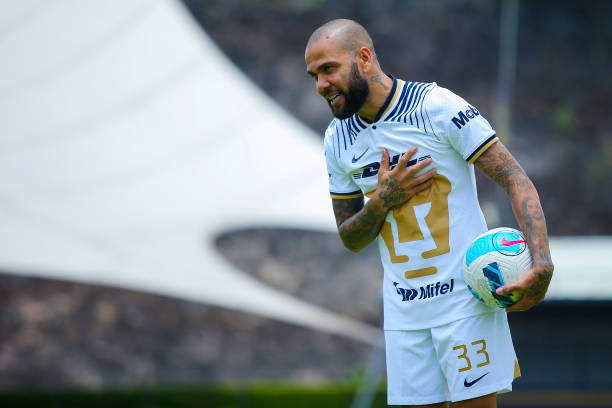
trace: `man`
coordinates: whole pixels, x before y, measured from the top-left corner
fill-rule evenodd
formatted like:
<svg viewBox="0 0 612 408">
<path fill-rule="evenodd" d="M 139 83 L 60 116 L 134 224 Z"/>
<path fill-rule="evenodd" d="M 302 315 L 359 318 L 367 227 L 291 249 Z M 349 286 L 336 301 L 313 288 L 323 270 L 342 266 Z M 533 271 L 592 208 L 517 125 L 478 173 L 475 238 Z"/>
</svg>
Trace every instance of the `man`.
<svg viewBox="0 0 612 408">
<path fill-rule="evenodd" d="M 390 405 L 447 407 L 452 400 L 456 408 L 496 407 L 498 392 L 510 391 L 513 379 L 520 375 L 504 310 L 493 310 L 474 299 L 462 278 L 461 261 L 472 240 L 487 229 L 477 198 L 473 164 L 507 191 L 518 223 L 524 233 L 534 261 L 534 267 L 518 282 L 498 288 L 498 294 L 522 291 L 522 299 L 506 310 L 527 310 L 544 298 L 553 270 L 548 244 L 545 220 L 535 188 L 521 167 L 499 140 L 478 110 L 453 93 L 432 83 L 406 82 L 384 74 L 378 62 L 371 38 L 363 27 L 351 20 L 334 20 L 318 28 L 309 39 L 305 54 L 308 74 L 314 78 L 318 93 L 326 99 L 335 117 L 325 133 L 325 150 L 333 207 L 340 236 L 348 250 L 358 252 L 377 238 L 384 271 L 384 324 L 387 349 L 388 401 Z M 370 198 L 364 205 L 364 195 Z"/>
</svg>

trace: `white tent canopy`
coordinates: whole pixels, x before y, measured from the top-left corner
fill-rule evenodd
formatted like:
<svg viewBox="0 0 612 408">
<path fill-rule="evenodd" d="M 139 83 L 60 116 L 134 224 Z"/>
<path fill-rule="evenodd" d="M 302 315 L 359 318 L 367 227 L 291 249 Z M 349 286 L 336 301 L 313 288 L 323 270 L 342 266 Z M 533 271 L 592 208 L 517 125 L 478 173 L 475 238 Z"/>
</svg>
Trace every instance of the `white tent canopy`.
<svg viewBox="0 0 612 408">
<path fill-rule="evenodd" d="M 267 98 L 227 60 L 179 3 L 170 0 L 56 1 L 21 0 L 0 4 L 0 124 L 0 269 L 14 273 L 103 284 L 153 292 L 257 313 L 377 344 L 380 339 L 378 329 L 329 312 L 272 289 L 235 269 L 216 252 L 213 239 L 222 231 L 252 226 L 279 226 L 334 231 L 320 139 Z M 610 297 L 612 289 L 586 274 L 612 275 L 612 266 L 601 261 L 612 247 L 610 238 L 552 240 L 558 275 L 551 288 L 550 298 Z"/>
<path fill-rule="evenodd" d="M 4 2 L 0 16 L 0 52 L 4 57 L 0 69 L 0 112 L 3 131 L 0 137 L 0 268 L 6 271 L 149 291 L 252 312 L 372 342 L 378 341 L 378 330 L 290 297 L 243 274 L 218 255 L 213 242 L 218 233 L 233 228 L 253 226 L 283 226 L 320 229 L 335 228 L 329 206 L 321 140 L 272 102 L 226 59 L 178 2 L 162 0 L 71 1 L 34 1 Z"/>
</svg>

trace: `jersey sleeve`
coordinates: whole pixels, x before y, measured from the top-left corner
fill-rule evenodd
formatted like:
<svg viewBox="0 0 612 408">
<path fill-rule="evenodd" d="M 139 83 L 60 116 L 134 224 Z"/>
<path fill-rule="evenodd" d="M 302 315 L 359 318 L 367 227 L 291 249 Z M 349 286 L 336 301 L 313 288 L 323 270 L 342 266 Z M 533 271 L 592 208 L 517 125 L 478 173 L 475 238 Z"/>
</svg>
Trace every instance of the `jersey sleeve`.
<svg viewBox="0 0 612 408">
<path fill-rule="evenodd" d="M 342 169 L 338 162 L 338 153 L 337 148 L 334 147 L 333 136 L 333 132 L 328 129 L 325 136 L 325 155 L 326 163 L 329 179 L 329 188 L 330 194 L 333 199 L 343 199 L 356 198 L 362 196 L 363 194 L 359 187 L 354 182 L 350 174 Z"/>
<path fill-rule="evenodd" d="M 499 139 L 489 123 L 474 106 L 470 105 L 464 99 L 445 88 L 437 87 L 428 95 L 426 102 L 426 108 L 433 126 L 434 132 L 437 137 L 448 142 L 468 163 L 474 163 L 479 156 Z"/>
</svg>

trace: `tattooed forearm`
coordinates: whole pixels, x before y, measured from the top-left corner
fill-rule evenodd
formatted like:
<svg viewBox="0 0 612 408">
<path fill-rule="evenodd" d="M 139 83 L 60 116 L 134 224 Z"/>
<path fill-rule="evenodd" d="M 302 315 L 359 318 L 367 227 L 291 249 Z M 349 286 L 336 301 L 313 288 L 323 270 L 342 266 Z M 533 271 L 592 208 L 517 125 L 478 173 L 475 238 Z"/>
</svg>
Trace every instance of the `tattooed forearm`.
<svg viewBox="0 0 612 408">
<path fill-rule="evenodd" d="M 516 197 L 513 201 L 513 209 L 524 233 L 530 237 L 532 241 L 539 244 L 532 253 L 533 260 L 536 265 L 541 265 L 544 269 L 552 268 L 552 262 L 548 248 L 547 231 L 545 218 L 535 188 L 532 183 L 528 183 L 529 187 L 509 192 L 511 198 Z M 520 209 L 516 208 L 516 200 L 521 203 Z"/>
<path fill-rule="evenodd" d="M 541 300 L 545 295 L 554 270 L 548 243 L 546 222 L 537 192 L 532 182 L 518 163 L 500 142 L 497 142 L 477 159 L 476 166 L 491 179 L 504 188 L 510 199 L 516 219 L 525 236 L 534 261 L 534 280 L 527 292 L 532 298 Z"/>
<path fill-rule="evenodd" d="M 380 77 L 380 75 L 374 75 L 370 77 L 371 82 L 375 82 L 381 85 L 386 92 L 389 89 L 383 82 Z"/>
<path fill-rule="evenodd" d="M 363 202 L 363 197 L 352 199 L 333 199 L 332 201 L 337 224 L 340 237 L 347 248 L 352 251 L 358 252 L 373 241 L 379 233 L 382 224 L 386 215 L 386 211 L 381 208 L 372 200 L 368 201 L 364 207 Z"/>
<path fill-rule="evenodd" d="M 347 199 L 332 199 L 332 204 L 336 221 L 338 228 L 346 220 L 358 212 L 363 208 L 364 204 L 364 200 L 363 196 Z"/>
<path fill-rule="evenodd" d="M 530 194 L 530 191 L 523 188 L 522 190 L 518 190 L 517 194 L 525 193 L 526 191 L 527 195 L 522 201 L 521 204 L 521 211 L 524 216 L 525 220 L 525 225 L 528 230 L 533 230 L 534 227 L 539 227 L 539 225 L 535 225 L 545 222 L 543 211 L 537 198 L 533 197 L 533 192 Z"/>
</svg>

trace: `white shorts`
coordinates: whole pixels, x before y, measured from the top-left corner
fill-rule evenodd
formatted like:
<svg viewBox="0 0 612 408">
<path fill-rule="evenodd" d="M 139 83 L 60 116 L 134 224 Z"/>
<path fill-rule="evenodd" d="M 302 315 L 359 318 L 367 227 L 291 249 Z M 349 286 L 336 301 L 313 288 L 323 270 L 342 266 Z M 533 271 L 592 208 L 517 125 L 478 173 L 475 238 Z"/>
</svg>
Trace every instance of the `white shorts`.
<svg viewBox="0 0 612 408">
<path fill-rule="evenodd" d="M 497 392 L 501 393 L 511 391 L 513 379 L 520 376 L 520 371 L 513 346 L 505 310 L 500 310 L 492 313 L 470 317 L 429 329 L 405 331 L 397 330 L 385 331 L 389 405 L 412 405 L 437 403 L 447 401 L 461 401 Z"/>
</svg>

